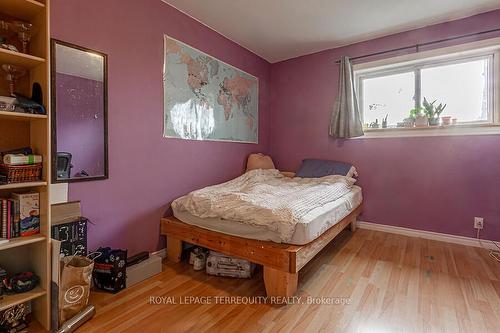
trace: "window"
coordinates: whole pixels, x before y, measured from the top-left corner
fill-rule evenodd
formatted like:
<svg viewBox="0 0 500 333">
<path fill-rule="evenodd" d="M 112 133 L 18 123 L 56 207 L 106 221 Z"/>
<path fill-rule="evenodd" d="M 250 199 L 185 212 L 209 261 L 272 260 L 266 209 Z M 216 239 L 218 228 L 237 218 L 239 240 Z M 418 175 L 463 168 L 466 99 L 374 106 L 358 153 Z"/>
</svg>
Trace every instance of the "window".
<svg viewBox="0 0 500 333">
<path fill-rule="evenodd" d="M 477 122 L 492 121 L 491 103 L 492 95 L 488 85 L 493 56 L 477 59 L 456 63 L 450 63 L 421 69 L 421 96 L 426 98 L 430 101 L 436 100 L 447 104 L 447 109 L 444 110 L 442 115 L 449 115 L 457 119 L 460 123 L 471 122 Z"/>
<path fill-rule="evenodd" d="M 392 65 L 371 69 L 355 70 L 356 76 L 359 104 L 364 126 L 368 128 L 382 128 L 382 122 L 387 117 L 387 128 L 406 127 L 414 127 L 414 120 L 410 116 L 410 110 L 422 107 L 424 103 L 424 98 L 429 102 L 436 101 L 434 105 L 447 104 L 440 116 L 447 117 L 451 124 L 464 125 L 479 125 L 490 124 L 496 121 L 494 114 L 494 64 L 495 50 L 487 53 L 457 57 L 448 57 L 444 60 L 421 59 L 405 65 Z M 447 125 L 442 122 L 437 125 Z"/>
<path fill-rule="evenodd" d="M 368 124 L 375 122 L 381 125 L 382 119 L 387 116 L 387 120 L 391 127 L 397 124 L 395 122 L 402 122 L 408 115 L 410 110 L 415 107 L 415 80 L 416 76 L 414 71 L 405 73 L 391 74 L 386 74 L 382 76 L 369 77 L 361 79 L 360 97 L 362 97 L 361 102 L 362 107 L 363 123 Z"/>
</svg>

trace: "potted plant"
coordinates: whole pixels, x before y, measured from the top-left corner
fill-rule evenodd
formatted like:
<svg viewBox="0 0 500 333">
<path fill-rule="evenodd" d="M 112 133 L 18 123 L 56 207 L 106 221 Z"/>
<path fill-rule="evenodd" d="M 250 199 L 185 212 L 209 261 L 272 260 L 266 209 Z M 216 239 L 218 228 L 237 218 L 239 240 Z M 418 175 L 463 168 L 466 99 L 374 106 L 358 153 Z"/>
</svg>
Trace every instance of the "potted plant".
<svg viewBox="0 0 500 333">
<path fill-rule="evenodd" d="M 409 128 L 410 128 L 414 127 L 415 123 L 415 119 L 411 117 L 406 117 L 408 118 L 403 119 L 403 122 L 399 124 L 402 124 L 402 127 Z"/>
<path fill-rule="evenodd" d="M 428 126 L 428 118 L 424 111 L 421 107 L 417 107 L 411 110 L 410 109 L 409 117 L 414 120 L 415 126 L 418 127 Z"/>
<path fill-rule="evenodd" d="M 427 101 L 425 97 L 424 98 L 423 105 L 425 114 L 428 118 L 429 127 L 430 126 L 435 126 L 439 125 L 439 117 L 446 107 L 446 104 L 441 103 L 437 106 L 435 106 L 436 100 L 430 103 Z"/>
<path fill-rule="evenodd" d="M 382 119 L 382 128 L 387 128 L 388 126 L 388 113 L 385 118 Z"/>
<path fill-rule="evenodd" d="M 369 128 L 377 128 L 377 130 L 380 126 L 378 122 L 378 119 L 375 120 L 377 121 L 370 123 Z"/>
</svg>

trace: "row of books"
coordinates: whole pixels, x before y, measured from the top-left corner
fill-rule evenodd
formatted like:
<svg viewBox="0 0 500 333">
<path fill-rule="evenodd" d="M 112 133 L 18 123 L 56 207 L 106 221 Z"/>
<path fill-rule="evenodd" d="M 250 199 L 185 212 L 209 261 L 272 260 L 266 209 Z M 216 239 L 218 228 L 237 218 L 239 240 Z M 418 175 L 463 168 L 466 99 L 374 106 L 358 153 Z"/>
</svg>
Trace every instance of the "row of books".
<svg viewBox="0 0 500 333">
<path fill-rule="evenodd" d="M 12 193 L 10 198 L 0 198 L 0 215 L 1 219 L 0 232 L 0 241 L 6 242 L 4 241 L 18 237 L 31 236 L 40 232 L 40 220 L 39 197 L 39 193 L 32 192 L 28 193 Z"/>
</svg>

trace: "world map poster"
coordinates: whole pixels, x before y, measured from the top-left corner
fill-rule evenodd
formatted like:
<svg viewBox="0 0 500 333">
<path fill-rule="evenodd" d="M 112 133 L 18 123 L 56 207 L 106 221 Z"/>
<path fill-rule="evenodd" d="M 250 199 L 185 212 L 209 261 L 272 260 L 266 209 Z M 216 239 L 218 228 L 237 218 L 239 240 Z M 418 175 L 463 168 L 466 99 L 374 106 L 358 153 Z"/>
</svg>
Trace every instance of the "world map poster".
<svg viewBox="0 0 500 333">
<path fill-rule="evenodd" d="M 253 76 L 172 38 L 165 36 L 164 73 L 163 77 L 164 87 L 164 136 L 169 137 L 193 140 L 210 140 L 258 143 L 258 79 Z"/>
</svg>

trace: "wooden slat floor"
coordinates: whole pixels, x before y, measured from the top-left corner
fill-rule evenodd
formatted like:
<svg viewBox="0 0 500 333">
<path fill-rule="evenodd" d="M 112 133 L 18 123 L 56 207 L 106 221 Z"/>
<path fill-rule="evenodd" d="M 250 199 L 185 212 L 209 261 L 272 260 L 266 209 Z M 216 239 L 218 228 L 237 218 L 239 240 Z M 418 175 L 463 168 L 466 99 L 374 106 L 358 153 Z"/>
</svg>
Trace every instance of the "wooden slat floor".
<svg viewBox="0 0 500 333">
<path fill-rule="evenodd" d="M 329 332 L 500 332 L 500 264 L 489 258 L 487 250 L 361 229 L 352 234 L 348 231 L 343 232 L 299 273 L 299 297 L 349 297 L 351 304 L 294 304 L 282 306 L 266 304 L 150 304 L 150 296 L 170 297 L 178 303 L 183 297 L 198 296 L 265 296 L 261 271 L 251 281 L 208 276 L 203 272 L 195 272 L 187 262 L 176 264 L 165 261 L 163 273 L 117 294 L 93 293 L 92 302 L 96 307 L 97 315 L 77 332 Z"/>
</svg>

